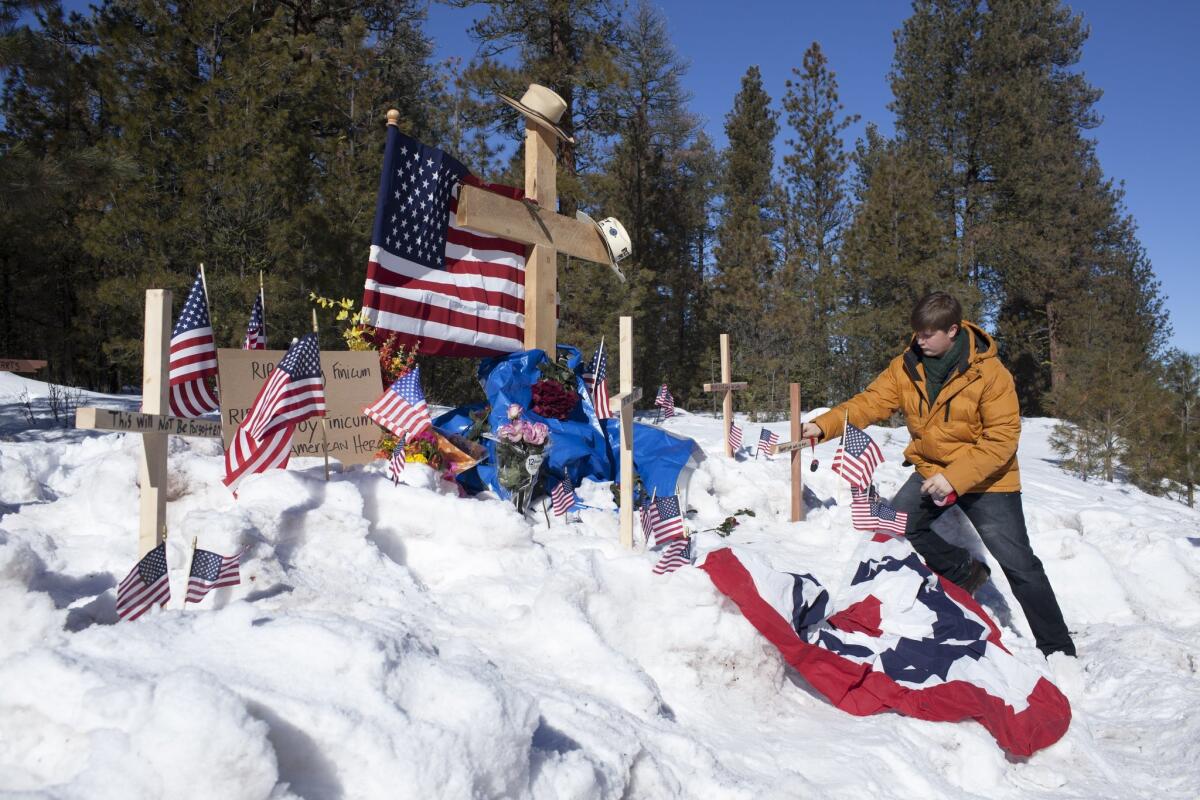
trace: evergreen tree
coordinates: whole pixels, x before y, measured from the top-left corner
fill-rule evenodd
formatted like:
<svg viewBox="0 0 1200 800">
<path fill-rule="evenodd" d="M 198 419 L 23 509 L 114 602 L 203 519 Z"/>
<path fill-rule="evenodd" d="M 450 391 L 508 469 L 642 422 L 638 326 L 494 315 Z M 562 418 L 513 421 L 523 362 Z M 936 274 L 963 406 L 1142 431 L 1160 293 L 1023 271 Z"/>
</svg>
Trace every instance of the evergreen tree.
<svg viewBox="0 0 1200 800">
<path fill-rule="evenodd" d="M 700 391 L 704 352 L 694 344 L 707 338 L 705 267 L 709 245 L 709 215 L 713 197 L 716 165 L 711 143 L 700 134 L 700 121 L 685 108 L 690 98 L 679 84 L 686 67 L 673 50 L 662 14 L 644 1 L 635 10 L 622 33 L 624 43 L 618 65 L 624 78 L 618 100 L 620 124 L 607 169 L 589 180 L 605 209 L 622 220 L 633 239 L 633 254 L 622 266 L 627 279 L 624 303 L 589 308 L 589 321 L 600 321 L 609 341 L 614 341 L 617 311 L 635 316 L 638 381 L 648 386 L 669 382 L 678 402 L 685 402 Z"/>
<path fill-rule="evenodd" d="M 778 131 L 778 113 L 770 108 L 770 98 L 764 90 L 758 66 L 748 68 L 725 124 L 728 146 L 724 154 L 721 182 L 722 205 L 716 235 L 716 272 L 713 286 L 716 325 L 731 336 L 732 354 L 739 380 L 748 380 L 750 387 L 739 400 L 761 408 L 772 387 L 784 383 L 781 338 L 759 322 L 768 314 L 769 290 L 780 261 L 773 242 L 780 229 L 772 171 L 774 156 L 773 142 Z"/>
<path fill-rule="evenodd" d="M 791 151 L 783 157 L 788 204 L 785 210 L 784 263 L 772 284 L 772 329 L 779 334 L 770 354 L 784 364 L 786 381 L 799 380 L 816 403 L 833 402 L 837 369 L 832 369 L 831 322 L 838 305 L 839 291 L 836 258 L 851 211 L 846 192 L 846 174 L 850 160 L 841 138 L 843 131 L 858 119 L 857 115 L 843 115 L 835 76 L 818 42 L 813 42 L 803 56 L 803 69 L 793 69 L 794 80 L 787 81 L 783 107 L 795 138 L 786 141 Z"/>
</svg>

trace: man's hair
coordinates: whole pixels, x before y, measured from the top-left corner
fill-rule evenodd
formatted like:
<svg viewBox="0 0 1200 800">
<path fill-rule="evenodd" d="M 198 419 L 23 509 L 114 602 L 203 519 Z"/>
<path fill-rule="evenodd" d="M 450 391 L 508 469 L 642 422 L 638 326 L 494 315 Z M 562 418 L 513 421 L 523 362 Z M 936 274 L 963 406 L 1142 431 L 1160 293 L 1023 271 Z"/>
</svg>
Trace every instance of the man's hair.
<svg viewBox="0 0 1200 800">
<path fill-rule="evenodd" d="M 954 325 L 961 327 L 962 317 L 962 308 L 958 300 L 947 293 L 938 291 L 928 294 L 916 303 L 912 311 L 910 319 L 913 332 L 936 331 L 948 331 Z"/>
</svg>

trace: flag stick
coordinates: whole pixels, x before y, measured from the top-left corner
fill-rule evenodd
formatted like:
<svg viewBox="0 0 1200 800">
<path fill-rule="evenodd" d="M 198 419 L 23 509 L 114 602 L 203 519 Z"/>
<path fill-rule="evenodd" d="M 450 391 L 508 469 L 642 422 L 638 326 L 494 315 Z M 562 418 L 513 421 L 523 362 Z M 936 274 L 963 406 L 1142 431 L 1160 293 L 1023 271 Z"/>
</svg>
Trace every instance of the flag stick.
<svg viewBox="0 0 1200 800">
<path fill-rule="evenodd" d="M 267 339 L 265 318 L 265 292 L 264 285 L 263 272 L 260 268 L 260 304 L 262 315 L 263 343 L 264 350 L 267 348 Z"/>
<path fill-rule="evenodd" d="M 325 416 L 321 416 L 322 447 L 324 458 L 324 465 L 325 479 L 328 483 L 330 475 L 328 450 L 327 441 L 327 421 Z M 312 325 L 314 334 L 319 334 L 317 315 L 315 307 L 312 310 Z"/>
<path fill-rule="evenodd" d="M 191 556 L 188 565 L 188 569 L 189 583 L 194 564 L 198 541 L 198 537 L 194 535 L 191 548 Z M 186 609 L 186 605 L 187 601 L 186 597 L 187 593 L 187 589 L 185 588 L 184 596 L 181 608 Z"/>
<path fill-rule="evenodd" d="M 202 285 L 205 297 L 205 302 L 208 313 L 211 327 L 214 324 L 213 315 L 208 291 L 204 264 L 200 261 L 199 266 L 202 281 Z"/>
</svg>

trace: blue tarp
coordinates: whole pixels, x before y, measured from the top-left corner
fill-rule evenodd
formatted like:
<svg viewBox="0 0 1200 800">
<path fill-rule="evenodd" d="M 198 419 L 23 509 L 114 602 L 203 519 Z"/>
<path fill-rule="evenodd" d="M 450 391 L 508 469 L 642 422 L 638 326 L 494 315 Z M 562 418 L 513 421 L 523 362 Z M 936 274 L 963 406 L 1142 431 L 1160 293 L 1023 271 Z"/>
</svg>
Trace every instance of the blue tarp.
<svg viewBox="0 0 1200 800">
<path fill-rule="evenodd" d="M 585 478 L 601 482 L 619 480 L 619 420 L 597 420 L 591 397 L 582 378 L 582 358 L 577 348 L 559 344 L 558 349 L 567 356 L 566 364 L 574 374 L 581 399 L 567 420 L 545 419 L 531 410 L 533 384 L 543 376 L 537 366 L 546 360 L 546 353 L 536 349 L 483 360 L 479 368 L 479 376 L 491 409 L 488 421 L 493 431 L 507 422 L 507 408 L 514 403 L 524 407 L 527 420 L 544 422 L 550 430 L 547 489 L 568 473 L 576 486 Z M 703 453 L 693 440 L 670 433 L 656 426 L 634 423 L 634 465 L 647 491 L 661 495 L 675 494 L 682 490 L 697 462 L 703 459 Z M 498 484 L 495 467 L 495 443 L 485 439 L 483 443 L 489 451 L 489 460 L 459 476 L 459 481 L 468 491 L 477 492 L 488 486 L 505 498 L 509 494 Z M 444 433 L 465 434 L 471 427 L 470 413 L 483 408 L 484 403 L 452 409 L 433 420 L 435 427 Z"/>
</svg>

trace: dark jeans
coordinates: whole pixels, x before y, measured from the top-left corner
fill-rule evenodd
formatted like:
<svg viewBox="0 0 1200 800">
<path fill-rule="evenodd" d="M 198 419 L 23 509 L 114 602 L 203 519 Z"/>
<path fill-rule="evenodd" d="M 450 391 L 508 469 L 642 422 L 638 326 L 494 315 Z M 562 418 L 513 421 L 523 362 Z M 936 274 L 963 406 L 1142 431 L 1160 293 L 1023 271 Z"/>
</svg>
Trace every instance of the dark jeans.
<svg viewBox="0 0 1200 800">
<path fill-rule="evenodd" d="M 1054 593 L 1040 561 L 1032 550 L 1026 529 L 1020 492 L 985 492 L 960 495 L 957 502 L 1006 576 L 1034 634 L 1036 645 L 1046 655 L 1059 650 L 1074 655 L 1075 650 Z M 926 495 L 921 494 L 920 487 L 924 479 L 915 471 L 892 500 L 893 507 L 908 514 L 906 533 L 908 539 L 930 569 L 961 586 L 969 575 L 973 559 L 968 551 L 948 542 L 932 530 L 931 524 L 950 508 L 939 507 Z"/>
</svg>

